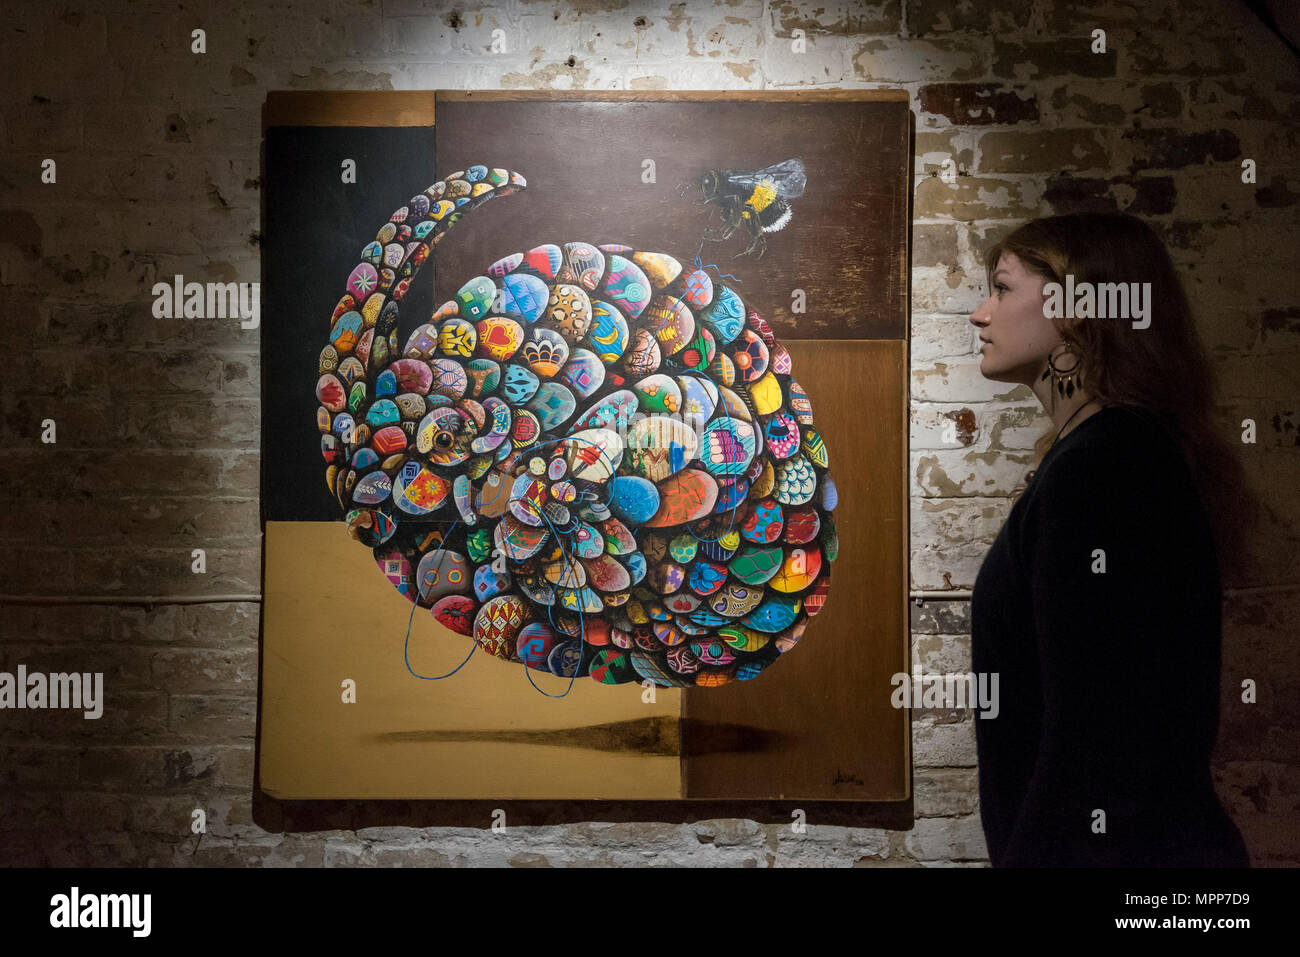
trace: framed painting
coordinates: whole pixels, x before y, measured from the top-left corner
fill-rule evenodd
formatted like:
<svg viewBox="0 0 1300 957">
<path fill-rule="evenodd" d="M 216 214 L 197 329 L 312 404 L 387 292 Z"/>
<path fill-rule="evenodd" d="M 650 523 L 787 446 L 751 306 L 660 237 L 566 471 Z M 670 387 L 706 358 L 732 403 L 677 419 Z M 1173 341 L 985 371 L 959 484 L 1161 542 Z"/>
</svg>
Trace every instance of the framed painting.
<svg viewBox="0 0 1300 957">
<path fill-rule="evenodd" d="M 384 799 L 697 802 L 907 802 L 910 798 L 908 713 L 890 706 L 891 675 L 909 670 L 907 597 L 908 251 L 912 123 L 905 92 L 813 93 L 272 93 L 265 107 L 263 391 L 264 610 L 258 755 L 259 788 L 276 800 Z"/>
</svg>

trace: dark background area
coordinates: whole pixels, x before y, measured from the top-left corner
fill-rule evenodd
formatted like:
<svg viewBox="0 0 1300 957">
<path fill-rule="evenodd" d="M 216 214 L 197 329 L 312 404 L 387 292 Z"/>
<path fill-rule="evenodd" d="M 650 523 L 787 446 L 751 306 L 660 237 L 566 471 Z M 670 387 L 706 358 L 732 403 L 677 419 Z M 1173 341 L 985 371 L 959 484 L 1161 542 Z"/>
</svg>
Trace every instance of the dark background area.
<svg viewBox="0 0 1300 957">
<path fill-rule="evenodd" d="M 262 518 L 271 521 L 339 521 L 339 504 L 326 488 L 319 433 L 314 430 L 319 354 L 328 341 L 334 307 L 346 292 L 348 275 L 361 260 L 361 252 L 395 210 L 439 179 L 435 171 L 433 127 L 276 127 L 266 130 L 262 308 Z M 432 312 L 432 261 L 420 269 L 400 305 L 399 347 L 409 330 Z M 357 162 L 356 184 L 342 182 L 342 162 L 347 157 Z"/>
</svg>

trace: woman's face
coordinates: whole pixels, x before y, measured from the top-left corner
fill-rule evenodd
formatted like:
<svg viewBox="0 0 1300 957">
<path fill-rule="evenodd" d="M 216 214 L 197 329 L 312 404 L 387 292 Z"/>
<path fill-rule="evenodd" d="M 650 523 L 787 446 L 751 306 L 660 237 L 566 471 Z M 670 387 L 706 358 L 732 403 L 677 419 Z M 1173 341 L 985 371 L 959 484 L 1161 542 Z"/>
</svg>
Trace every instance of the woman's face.
<svg viewBox="0 0 1300 957">
<path fill-rule="evenodd" d="M 970 321 L 980 330 L 981 375 L 991 380 L 1024 384 L 1033 387 L 1045 368 L 1048 355 L 1061 338 L 1051 319 L 1044 315 L 1043 277 L 1027 272 L 1018 258 L 1013 253 L 1003 252 L 992 278 L 994 286 L 989 297 L 971 316 Z"/>
</svg>

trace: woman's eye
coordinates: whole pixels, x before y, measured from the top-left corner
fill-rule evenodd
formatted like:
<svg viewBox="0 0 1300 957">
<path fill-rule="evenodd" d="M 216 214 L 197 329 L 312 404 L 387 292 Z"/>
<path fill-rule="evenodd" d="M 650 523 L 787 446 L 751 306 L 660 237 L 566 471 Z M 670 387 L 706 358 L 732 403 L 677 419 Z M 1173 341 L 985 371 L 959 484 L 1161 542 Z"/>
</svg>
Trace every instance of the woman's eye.
<svg viewBox="0 0 1300 957">
<path fill-rule="evenodd" d="M 1001 284 L 998 284 L 994 286 L 997 291 L 998 297 L 1001 298 L 1002 291 L 1005 291 L 1007 287 Z"/>
</svg>

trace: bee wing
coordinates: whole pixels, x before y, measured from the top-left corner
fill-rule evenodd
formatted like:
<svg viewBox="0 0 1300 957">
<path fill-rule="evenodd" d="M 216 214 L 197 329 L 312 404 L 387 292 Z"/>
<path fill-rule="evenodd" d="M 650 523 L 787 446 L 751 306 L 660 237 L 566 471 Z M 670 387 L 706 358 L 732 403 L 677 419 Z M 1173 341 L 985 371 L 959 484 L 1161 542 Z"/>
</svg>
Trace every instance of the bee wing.
<svg viewBox="0 0 1300 957">
<path fill-rule="evenodd" d="M 804 165 L 800 158 L 793 158 L 769 167 L 760 172 L 771 176 L 780 188 L 782 194 L 787 198 L 797 198 L 803 194 L 806 183 L 806 173 Z"/>
<path fill-rule="evenodd" d="M 733 183 L 751 188 L 764 179 L 772 179 L 781 195 L 788 199 L 798 198 L 803 194 L 806 183 L 806 171 L 801 159 L 793 158 L 753 172 L 737 171 L 728 171 L 727 178 Z"/>
</svg>

